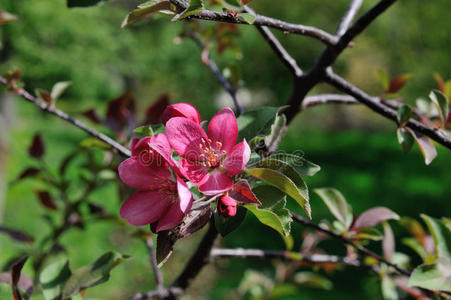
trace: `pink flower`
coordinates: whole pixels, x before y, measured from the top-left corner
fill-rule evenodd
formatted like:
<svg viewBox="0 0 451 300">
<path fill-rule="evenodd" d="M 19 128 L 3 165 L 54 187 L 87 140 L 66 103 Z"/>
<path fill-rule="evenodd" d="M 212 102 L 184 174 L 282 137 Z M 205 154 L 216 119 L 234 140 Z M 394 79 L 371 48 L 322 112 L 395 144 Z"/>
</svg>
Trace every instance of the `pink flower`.
<svg viewBox="0 0 451 300">
<path fill-rule="evenodd" d="M 171 167 L 176 168 L 171 156 L 172 151 L 165 134 L 157 134 L 157 135 L 132 142 L 132 157 L 122 162 L 118 169 L 120 178 L 123 182 L 131 187 L 139 190 L 123 203 L 120 212 L 121 217 L 125 219 L 132 225 L 139 226 L 150 224 L 154 231 L 157 232 L 170 229 L 178 225 L 189 211 L 192 204 L 192 195 L 185 183 L 178 175 L 171 171 Z"/>
<path fill-rule="evenodd" d="M 176 104 L 168 105 L 164 111 L 162 115 L 162 120 L 163 124 L 167 124 L 168 120 L 174 117 L 182 117 L 190 119 L 195 122 L 195 123 L 200 124 L 201 120 L 200 116 L 198 112 L 195 107 L 190 104 L 186 103 L 178 103 Z"/>
<path fill-rule="evenodd" d="M 227 195 L 222 195 L 224 196 L 221 196 L 218 202 L 218 210 L 221 215 L 225 217 L 232 217 L 236 215 L 237 207 L 236 209 L 237 203 L 232 197 L 231 197 Z"/>
<path fill-rule="evenodd" d="M 209 123 L 207 133 L 195 122 L 187 118 L 175 117 L 170 119 L 166 125 L 166 131 L 170 144 L 179 155 L 183 158 L 178 161 L 181 173 L 192 182 L 198 184 L 199 191 L 206 195 L 215 195 L 231 189 L 233 185 L 233 181 L 232 177 L 242 171 L 249 160 L 250 156 L 250 149 L 245 139 L 240 143 L 235 145 L 238 134 L 238 128 L 236 119 L 233 111 L 229 108 L 224 108 L 215 115 Z"/>
</svg>

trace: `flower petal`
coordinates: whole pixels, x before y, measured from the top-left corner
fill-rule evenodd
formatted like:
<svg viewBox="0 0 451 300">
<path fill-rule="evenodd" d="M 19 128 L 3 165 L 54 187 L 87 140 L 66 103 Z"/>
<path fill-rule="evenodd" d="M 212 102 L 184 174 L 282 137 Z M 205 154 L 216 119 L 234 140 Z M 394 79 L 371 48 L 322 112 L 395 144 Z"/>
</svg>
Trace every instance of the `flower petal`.
<svg viewBox="0 0 451 300">
<path fill-rule="evenodd" d="M 203 145 L 202 139 L 207 140 L 207 136 L 203 129 L 198 124 L 191 120 L 186 118 L 178 117 L 174 117 L 169 120 L 166 124 L 166 132 L 169 142 L 176 152 L 181 156 L 190 160 L 195 161 L 201 160 L 200 159 L 199 155 L 203 153 L 202 149 L 199 145 Z"/>
<path fill-rule="evenodd" d="M 194 121 L 195 123 L 200 124 L 201 120 L 200 116 L 196 108 L 190 104 L 186 103 L 178 103 L 167 106 L 162 115 L 162 118 L 163 124 L 166 124 L 168 120 L 174 117 L 182 117 L 190 119 Z"/>
<path fill-rule="evenodd" d="M 151 190 L 159 188 L 159 184 L 162 179 L 171 178 L 171 174 L 167 167 L 160 167 L 156 168 L 147 165 L 143 162 L 137 157 L 131 157 L 120 164 L 118 168 L 119 176 L 124 183 L 133 188 L 143 191 Z"/>
<path fill-rule="evenodd" d="M 208 173 L 208 168 L 205 166 L 196 162 L 193 162 L 189 160 L 183 158 L 178 161 L 179 167 L 180 170 L 184 177 L 185 177 L 194 183 L 199 183 Z"/>
<path fill-rule="evenodd" d="M 156 228 L 156 232 L 171 229 L 178 225 L 183 219 L 186 214 L 190 211 L 192 204 L 192 194 L 183 181 L 180 177 L 177 177 L 178 198 L 176 202 L 172 204 L 168 211 L 161 219 L 158 223 L 158 225 Z"/>
<path fill-rule="evenodd" d="M 149 191 L 145 192 L 138 192 L 134 194 L 127 200 L 122 204 L 120 211 L 120 216 L 125 219 L 131 224 L 135 226 L 140 226 L 152 223 L 160 219 L 162 215 L 166 212 L 169 207 L 171 198 L 156 191 Z"/>
<path fill-rule="evenodd" d="M 207 132 L 208 136 L 212 141 L 211 145 L 216 151 L 225 150 L 228 154 L 232 148 L 235 144 L 238 136 L 238 127 L 236 118 L 233 112 L 230 108 L 224 108 L 217 113 L 211 120 L 208 126 L 208 130 Z M 221 147 L 217 142 L 222 143 Z"/>
<path fill-rule="evenodd" d="M 167 138 L 166 134 L 162 133 L 160 133 L 151 137 L 150 141 L 149 142 L 149 147 L 157 152 L 171 167 L 175 167 L 175 163 L 172 157 L 172 151 L 171 146 Z M 157 161 L 157 165 L 161 166 L 165 164 L 162 162 Z M 158 161 L 158 156 L 157 159 Z"/>
<path fill-rule="evenodd" d="M 245 139 L 240 143 L 233 147 L 231 152 L 227 155 L 223 163 L 223 165 L 229 175 L 233 176 L 239 173 L 243 170 L 250 158 L 251 152 L 250 148 Z"/>
<path fill-rule="evenodd" d="M 199 183 L 198 188 L 200 192 L 206 195 L 215 195 L 226 191 L 231 189 L 233 185 L 233 181 L 232 178 L 218 170 L 213 170 L 210 174 L 206 175 L 203 180 Z"/>
</svg>

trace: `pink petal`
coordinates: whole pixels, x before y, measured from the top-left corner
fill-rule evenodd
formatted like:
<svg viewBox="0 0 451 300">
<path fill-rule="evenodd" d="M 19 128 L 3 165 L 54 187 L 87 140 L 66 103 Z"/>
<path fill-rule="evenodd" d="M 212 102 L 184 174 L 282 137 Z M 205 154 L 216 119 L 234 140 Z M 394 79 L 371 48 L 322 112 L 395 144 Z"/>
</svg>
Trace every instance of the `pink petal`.
<svg viewBox="0 0 451 300">
<path fill-rule="evenodd" d="M 233 185 L 233 181 L 232 178 L 216 169 L 209 174 L 205 176 L 203 180 L 199 183 L 198 188 L 200 192 L 206 195 L 215 195 L 226 191 L 231 189 Z"/>
<path fill-rule="evenodd" d="M 158 223 L 158 225 L 156 228 L 156 232 L 171 229 L 178 225 L 183 219 L 186 214 L 190 211 L 192 204 L 192 194 L 183 181 L 180 177 L 177 177 L 178 198 L 176 202 L 172 204 L 169 210 L 161 219 Z"/>
<path fill-rule="evenodd" d="M 135 226 L 140 226 L 152 223 L 160 219 L 162 215 L 166 212 L 170 204 L 171 198 L 166 195 L 160 193 L 156 191 L 150 191 L 146 192 L 138 192 L 134 194 L 127 200 L 122 204 L 120 211 L 120 216 L 125 219 L 131 224 Z"/>
<path fill-rule="evenodd" d="M 174 104 L 167 106 L 162 115 L 162 118 L 163 124 L 166 124 L 168 120 L 174 117 L 182 117 L 190 119 L 194 121 L 195 123 L 200 124 L 201 120 L 200 116 L 198 112 L 195 107 L 190 104 L 186 103 L 176 103 L 178 104 Z"/>
<path fill-rule="evenodd" d="M 176 152 L 181 156 L 190 160 L 195 161 L 200 160 L 199 155 L 204 153 L 201 147 L 199 146 L 204 144 L 202 138 L 205 142 L 208 138 L 203 129 L 198 124 L 191 120 L 186 118 L 178 117 L 174 117 L 169 120 L 166 124 L 166 132 L 169 142 Z"/>
<path fill-rule="evenodd" d="M 223 161 L 223 165 L 229 175 L 233 176 L 239 173 L 243 170 L 250 158 L 251 152 L 250 148 L 245 139 L 242 142 L 234 146 L 229 154 L 227 155 L 225 160 Z"/>
<path fill-rule="evenodd" d="M 161 133 L 150 137 L 146 137 L 139 140 L 135 139 L 132 140 L 132 155 L 140 158 L 140 161 L 144 162 L 148 165 L 158 166 L 162 166 L 166 165 L 175 166 L 175 163 L 172 158 L 172 150 L 170 145 L 165 134 Z"/>
<path fill-rule="evenodd" d="M 162 167 L 156 168 L 146 165 L 136 157 L 132 157 L 124 161 L 120 164 L 118 168 L 119 176 L 124 183 L 131 187 L 142 191 L 151 190 L 159 188 L 160 182 L 165 179 L 171 178 L 171 174 L 167 167 Z"/>
<path fill-rule="evenodd" d="M 235 144 L 238 136 L 238 127 L 236 118 L 233 112 L 230 108 L 224 108 L 217 113 L 211 120 L 208 126 L 208 136 L 212 141 L 211 146 L 216 150 L 225 150 L 228 154 L 232 148 Z M 220 144 L 216 143 L 219 142 Z"/>
<path fill-rule="evenodd" d="M 185 177 L 194 183 L 199 183 L 208 173 L 208 168 L 205 166 L 197 162 L 193 162 L 183 158 L 178 161 L 179 167 L 180 170 L 184 177 Z"/>
<path fill-rule="evenodd" d="M 149 142 L 149 147 L 158 153 L 171 167 L 175 166 L 175 162 L 172 158 L 172 149 L 170 144 L 165 133 L 160 133 L 151 137 L 150 141 Z M 164 165 L 164 162 L 157 162 L 158 165 Z M 157 161 L 159 158 L 161 157 L 157 157 Z"/>
<path fill-rule="evenodd" d="M 219 199 L 218 205 L 219 213 L 224 216 L 227 217 L 232 217 L 236 215 L 236 211 L 237 209 L 236 207 L 237 203 L 232 197 L 225 195 Z"/>
</svg>

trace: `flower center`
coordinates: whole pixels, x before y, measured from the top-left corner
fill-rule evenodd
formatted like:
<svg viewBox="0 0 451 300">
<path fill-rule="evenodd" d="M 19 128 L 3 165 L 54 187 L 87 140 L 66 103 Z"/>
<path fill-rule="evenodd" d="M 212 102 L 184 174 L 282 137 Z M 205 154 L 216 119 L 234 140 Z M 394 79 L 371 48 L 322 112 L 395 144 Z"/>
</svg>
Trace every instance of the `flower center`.
<svg viewBox="0 0 451 300">
<path fill-rule="evenodd" d="M 158 176 L 153 179 L 155 187 L 158 193 L 163 196 L 172 196 L 175 200 L 177 197 L 177 187 L 176 182 L 168 178 L 162 177 L 163 176 Z"/>
<path fill-rule="evenodd" d="M 220 166 L 223 159 L 227 153 L 225 150 L 221 150 L 223 146 L 221 142 L 217 141 L 213 144 L 217 147 L 213 148 L 212 145 L 212 140 L 210 139 L 206 140 L 202 138 L 202 142 L 203 143 L 199 144 L 199 148 L 204 152 L 198 156 L 202 159 L 201 165 L 202 164 L 209 168 L 216 168 Z"/>
</svg>

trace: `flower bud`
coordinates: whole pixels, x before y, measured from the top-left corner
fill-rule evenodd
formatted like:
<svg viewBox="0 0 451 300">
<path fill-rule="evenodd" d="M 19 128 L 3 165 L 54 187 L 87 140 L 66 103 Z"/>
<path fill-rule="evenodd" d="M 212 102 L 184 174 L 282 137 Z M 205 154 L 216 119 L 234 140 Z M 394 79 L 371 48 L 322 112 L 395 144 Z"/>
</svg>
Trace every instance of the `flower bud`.
<svg viewBox="0 0 451 300">
<path fill-rule="evenodd" d="M 166 123 L 170 118 L 177 117 L 182 117 L 190 119 L 194 121 L 195 123 L 200 124 L 201 121 L 200 116 L 198 112 L 195 107 L 190 104 L 186 103 L 176 103 L 178 104 L 174 104 L 167 106 L 162 115 L 162 120 L 163 124 L 167 124 Z"/>
<path fill-rule="evenodd" d="M 235 200 L 229 196 L 225 195 L 223 196 L 222 196 L 218 202 L 218 209 L 220 214 L 225 217 L 232 217 L 236 215 L 236 209 L 237 211 L 236 204 L 236 200 Z"/>
</svg>

